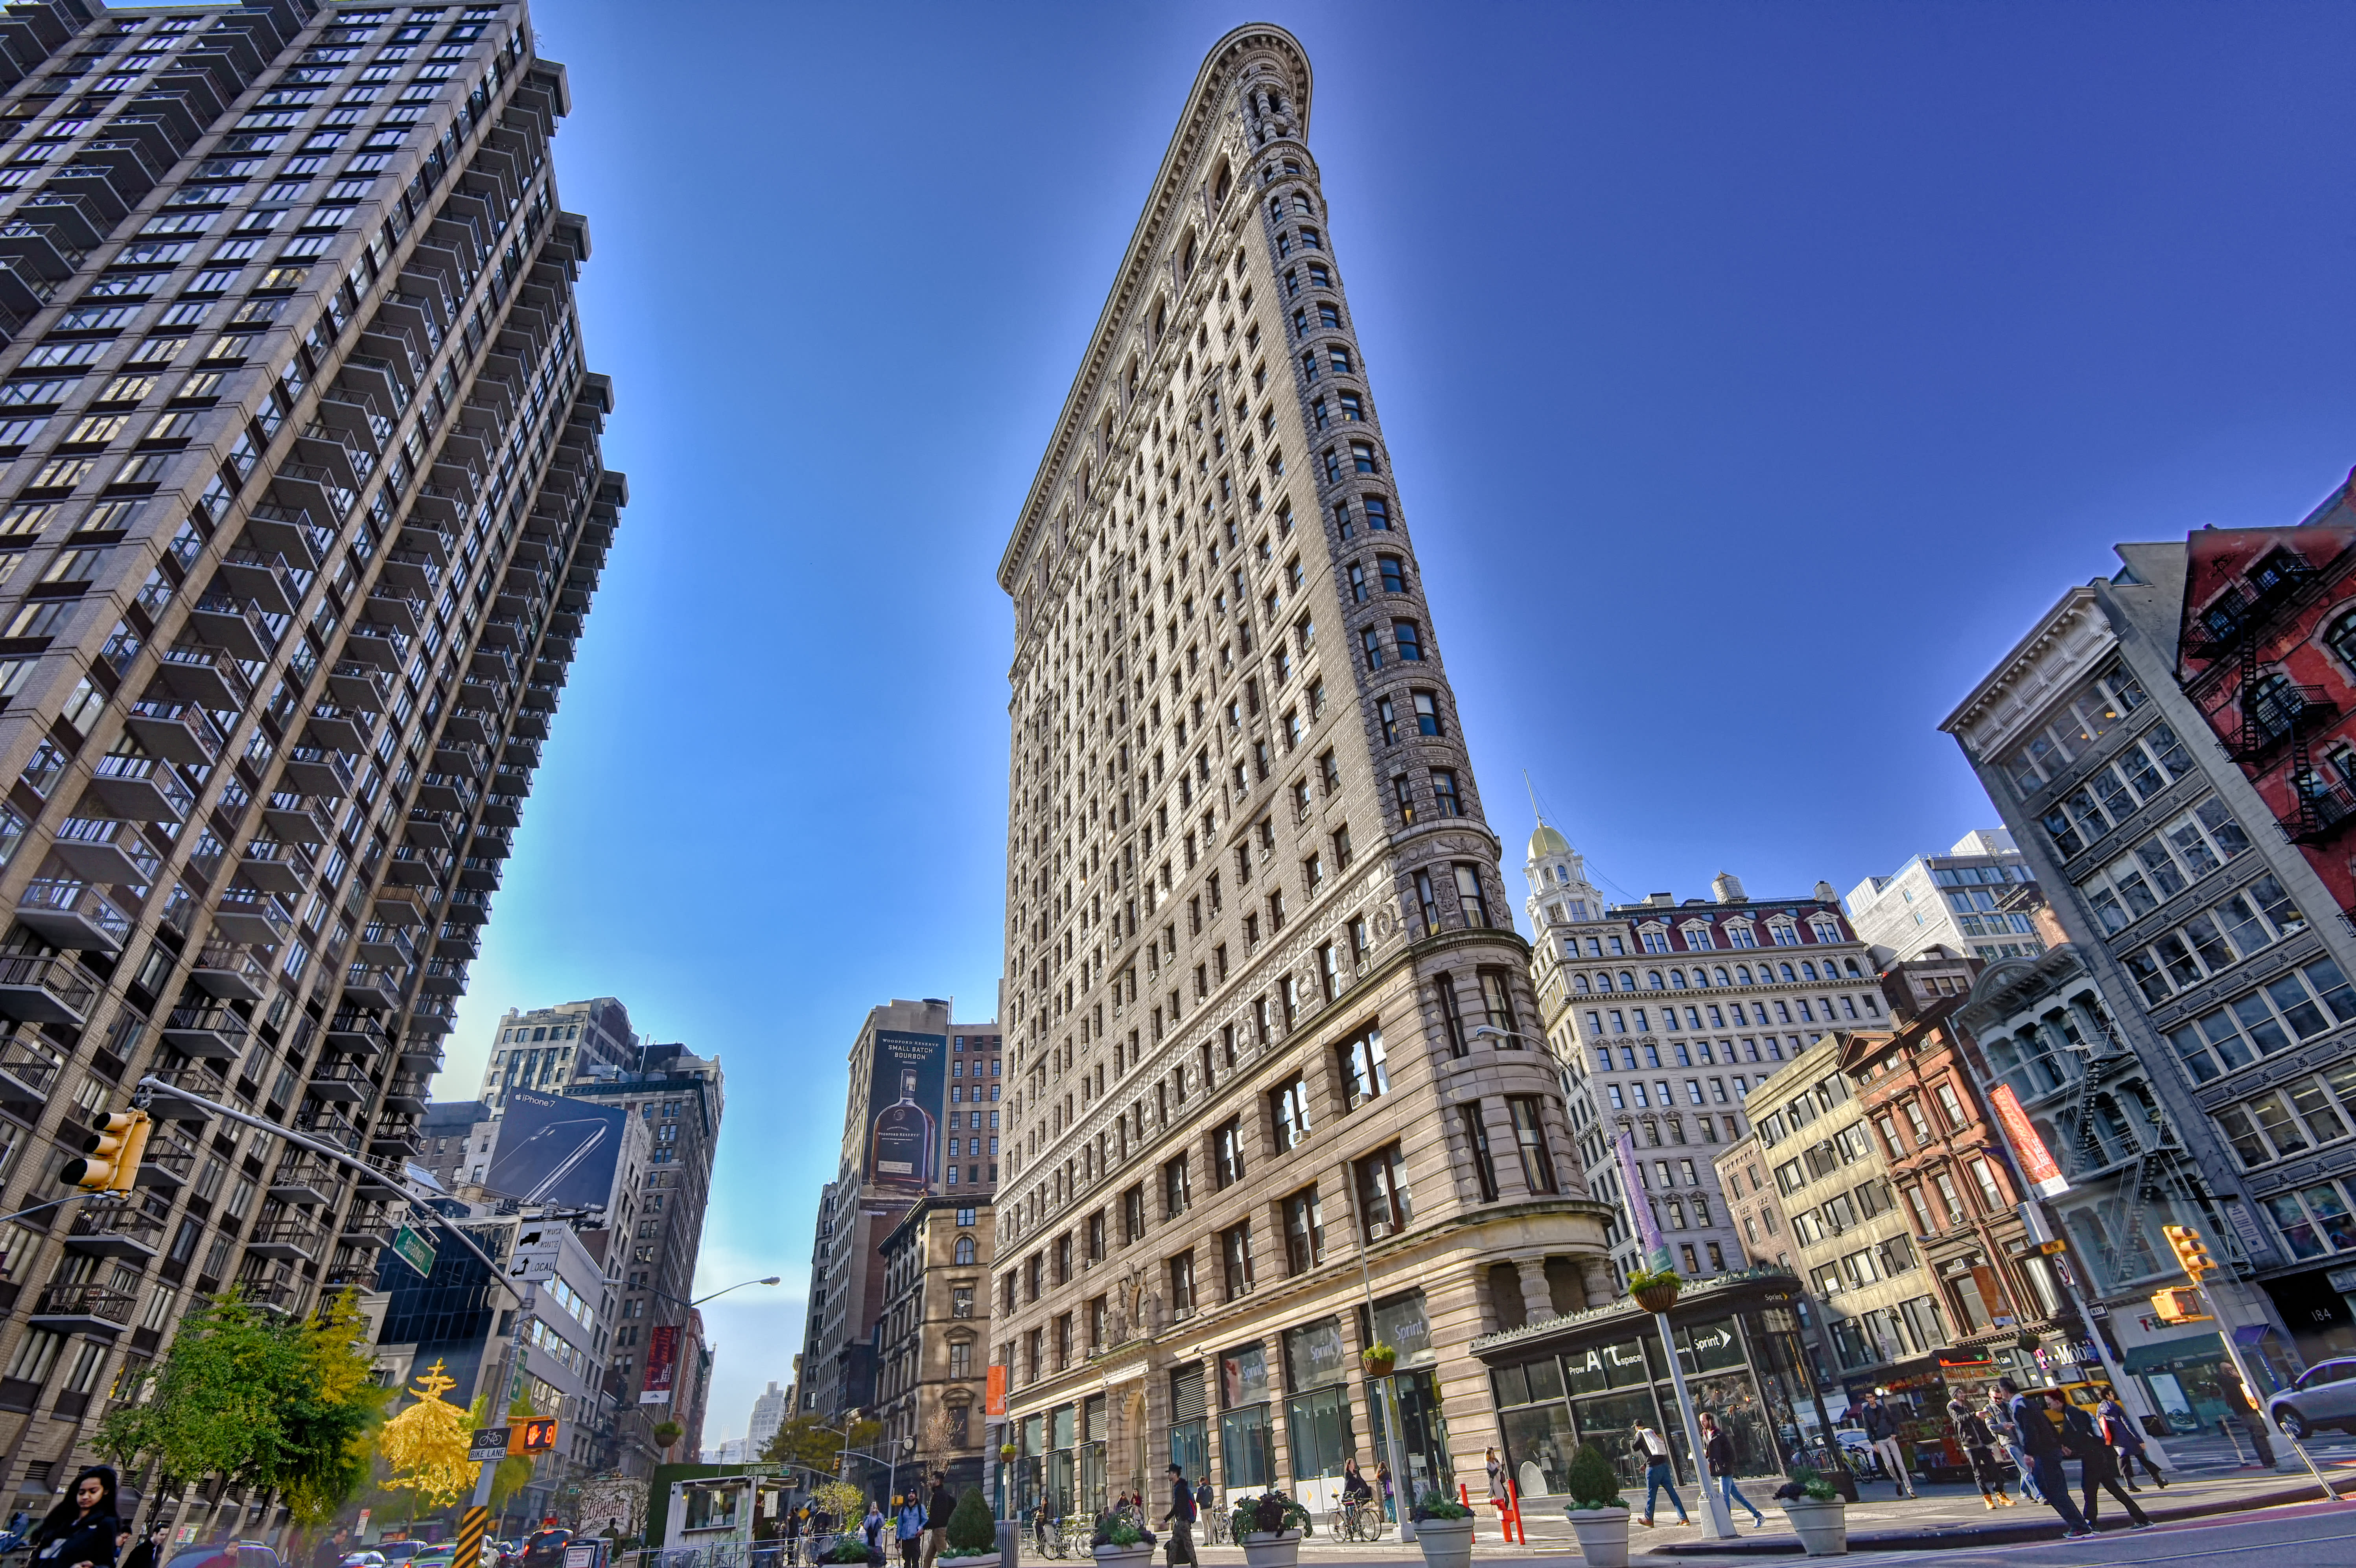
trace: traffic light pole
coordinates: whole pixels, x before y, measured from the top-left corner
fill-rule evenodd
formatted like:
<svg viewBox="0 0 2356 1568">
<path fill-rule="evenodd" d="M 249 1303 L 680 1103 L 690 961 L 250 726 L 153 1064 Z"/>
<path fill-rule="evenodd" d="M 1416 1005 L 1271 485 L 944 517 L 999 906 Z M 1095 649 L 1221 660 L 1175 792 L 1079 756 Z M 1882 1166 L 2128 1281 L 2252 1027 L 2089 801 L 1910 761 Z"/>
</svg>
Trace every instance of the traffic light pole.
<svg viewBox="0 0 2356 1568">
<path fill-rule="evenodd" d="M 2220 1342 L 2261 1424 L 2267 1419 L 2257 1381 L 2253 1378 L 2234 1342 L 2234 1331 L 2222 1316 L 2221 1301 L 2214 1290 L 2205 1285 L 2205 1277 L 2220 1267 L 2206 1251 L 2196 1230 L 2185 1226 L 2163 1225 L 2163 1235 L 2197 1295 L 2203 1296 L 2211 1317 L 2218 1323 Z M 2300 1439 L 2286 1432 L 2285 1435 L 2322 1489 L 2328 1501 L 2341 1500 Z"/>
</svg>

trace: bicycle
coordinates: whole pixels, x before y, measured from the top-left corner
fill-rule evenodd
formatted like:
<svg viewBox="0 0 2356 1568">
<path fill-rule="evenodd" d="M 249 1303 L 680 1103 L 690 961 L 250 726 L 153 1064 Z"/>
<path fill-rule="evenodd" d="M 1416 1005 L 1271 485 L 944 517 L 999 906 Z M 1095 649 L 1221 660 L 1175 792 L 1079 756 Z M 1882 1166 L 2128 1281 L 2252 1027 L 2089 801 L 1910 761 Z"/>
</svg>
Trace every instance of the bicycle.
<svg viewBox="0 0 2356 1568">
<path fill-rule="evenodd" d="M 1033 1520 L 1033 1531 L 1034 1543 L 1042 1556 L 1054 1559 L 1063 1558 L 1066 1553 L 1066 1542 L 1059 1521 L 1042 1515 Z"/>
<path fill-rule="evenodd" d="M 1329 1513 L 1329 1528 L 1336 1539 L 1344 1541 L 1376 1541 L 1381 1538 L 1386 1523 L 1379 1506 L 1370 1499 L 1339 1502 Z"/>
</svg>

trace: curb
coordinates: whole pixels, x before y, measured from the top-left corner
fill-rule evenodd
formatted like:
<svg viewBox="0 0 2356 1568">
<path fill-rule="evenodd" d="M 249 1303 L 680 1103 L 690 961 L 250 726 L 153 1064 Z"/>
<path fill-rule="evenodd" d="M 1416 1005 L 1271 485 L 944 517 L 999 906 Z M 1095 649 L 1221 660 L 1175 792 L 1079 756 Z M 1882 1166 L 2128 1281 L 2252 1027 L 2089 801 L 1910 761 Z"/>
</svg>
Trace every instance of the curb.
<svg viewBox="0 0 2356 1568">
<path fill-rule="evenodd" d="M 2050 1516 L 2043 1522 L 1937 1527 L 1911 1531 L 1883 1531 L 1848 1537 L 1849 1552 L 1996 1546 L 2060 1541 L 2067 1527 L 2043 1505 L 2023 1504 L 2042 1509 Z M 2263 1492 L 2145 1510 L 2155 1523 L 2177 1522 L 2305 1501 L 2321 1502 L 2320 1489 L 2310 1477 L 2297 1486 L 2280 1486 Z M 1642 1556 L 1734 1557 L 1756 1555 L 1800 1555 L 1803 1551 L 1796 1538 L 1719 1542 L 1692 1542 L 1650 1548 Z M 2125 1534 L 2125 1531 L 2104 1530 L 2102 1535 Z"/>
</svg>

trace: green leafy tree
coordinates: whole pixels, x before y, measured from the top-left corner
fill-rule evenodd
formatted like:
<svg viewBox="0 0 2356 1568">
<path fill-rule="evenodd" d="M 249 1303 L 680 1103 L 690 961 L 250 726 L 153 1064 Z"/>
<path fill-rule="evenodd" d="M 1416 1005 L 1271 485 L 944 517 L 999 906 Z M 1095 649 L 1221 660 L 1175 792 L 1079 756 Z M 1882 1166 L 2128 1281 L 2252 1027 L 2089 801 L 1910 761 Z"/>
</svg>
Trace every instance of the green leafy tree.
<svg viewBox="0 0 2356 1568">
<path fill-rule="evenodd" d="M 188 1483 L 217 1473 L 232 1485 L 284 1492 L 295 1517 L 306 1525 L 330 1517 L 355 1494 L 368 1474 L 369 1437 L 389 1392 L 373 1384 L 369 1360 L 359 1352 L 357 1308 L 349 1292 L 336 1299 L 318 1318 L 303 1322 L 260 1311 L 234 1291 L 212 1298 L 183 1323 L 161 1365 L 143 1375 L 137 1389 L 100 1424 L 95 1445 L 102 1456 L 126 1470 L 152 1458 L 166 1477 Z"/>
<path fill-rule="evenodd" d="M 835 1475 L 846 1443 L 840 1430 L 827 1428 L 815 1413 L 799 1413 L 784 1422 L 760 1456 L 761 1462 L 799 1465 L 825 1476 Z M 869 1448 L 883 1435 L 880 1422 L 860 1421 L 850 1426 L 848 1446 L 854 1450 Z"/>
<path fill-rule="evenodd" d="M 529 1483 L 536 1467 L 536 1457 L 521 1455 L 511 1455 L 498 1461 L 493 1480 L 490 1506 L 496 1510 L 519 1489 Z M 507 1416 L 510 1425 L 540 1413 L 526 1396 L 519 1395 L 510 1402 Z M 483 1427 L 492 1424 L 487 1418 L 490 1396 L 487 1391 L 477 1397 L 470 1412 L 470 1420 L 474 1427 Z"/>
</svg>

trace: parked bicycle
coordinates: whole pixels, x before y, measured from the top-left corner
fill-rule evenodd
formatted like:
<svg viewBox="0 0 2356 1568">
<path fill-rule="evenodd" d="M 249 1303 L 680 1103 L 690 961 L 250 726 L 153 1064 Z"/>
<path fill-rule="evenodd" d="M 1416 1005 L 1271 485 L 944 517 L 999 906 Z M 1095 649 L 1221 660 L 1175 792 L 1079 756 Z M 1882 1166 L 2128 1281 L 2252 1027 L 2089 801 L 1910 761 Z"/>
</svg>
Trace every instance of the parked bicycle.
<svg viewBox="0 0 2356 1568">
<path fill-rule="evenodd" d="M 1372 1541 L 1380 1539 L 1387 1525 L 1379 1505 L 1370 1499 L 1338 1503 L 1329 1513 L 1329 1528 L 1336 1539 L 1344 1541 Z"/>
</svg>

